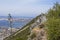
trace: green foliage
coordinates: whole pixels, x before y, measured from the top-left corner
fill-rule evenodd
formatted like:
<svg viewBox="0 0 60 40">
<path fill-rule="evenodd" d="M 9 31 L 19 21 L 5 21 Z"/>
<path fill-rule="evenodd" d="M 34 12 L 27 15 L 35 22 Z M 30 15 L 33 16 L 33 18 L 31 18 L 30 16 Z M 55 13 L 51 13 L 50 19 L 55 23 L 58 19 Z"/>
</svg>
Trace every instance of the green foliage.
<svg viewBox="0 0 60 40">
<path fill-rule="evenodd" d="M 57 39 L 60 35 L 60 21 L 59 23 L 60 19 L 52 19 L 50 20 L 46 23 L 46 24 L 48 28 L 48 33 L 47 31 L 49 39 L 50 40 L 54 40 L 52 39 L 56 40 L 57 40 Z"/>
<path fill-rule="evenodd" d="M 48 19 L 45 26 L 47 27 L 47 35 L 48 33 L 47 37 L 48 35 L 48 40 L 60 40 L 60 6 L 57 2 L 54 7 L 48 11 L 47 18 Z"/>
<path fill-rule="evenodd" d="M 48 19 L 53 18 L 60 18 L 60 6 L 57 2 L 54 7 L 48 11 L 47 17 Z"/>
</svg>

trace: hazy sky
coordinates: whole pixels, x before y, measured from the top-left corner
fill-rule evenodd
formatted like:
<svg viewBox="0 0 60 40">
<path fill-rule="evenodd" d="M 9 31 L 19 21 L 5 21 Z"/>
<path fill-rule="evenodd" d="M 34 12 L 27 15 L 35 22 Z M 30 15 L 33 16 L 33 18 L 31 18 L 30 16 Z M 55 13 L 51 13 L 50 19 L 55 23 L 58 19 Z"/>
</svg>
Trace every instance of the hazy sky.
<svg viewBox="0 0 60 40">
<path fill-rule="evenodd" d="M 60 2 L 59 0 L 0 0 L 0 16 L 7 16 L 9 13 L 14 16 L 29 16 L 33 17 L 39 15 L 41 12 L 45 12 L 55 4 L 53 3 Z"/>
</svg>

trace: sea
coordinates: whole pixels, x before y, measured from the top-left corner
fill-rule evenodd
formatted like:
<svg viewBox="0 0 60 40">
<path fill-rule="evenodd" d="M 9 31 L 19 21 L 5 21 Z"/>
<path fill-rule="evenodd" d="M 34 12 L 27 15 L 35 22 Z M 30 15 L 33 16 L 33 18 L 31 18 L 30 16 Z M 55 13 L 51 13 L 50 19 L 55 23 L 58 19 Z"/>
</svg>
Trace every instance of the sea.
<svg viewBox="0 0 60 40">
<path fill-rule="evenodd" d="M 24 17 L 21 19 L 25 19 L 23 21 L 19 21 L 21 18 L 20 16 L 20 19 L 12 22 L 12 27 L 15 28 L 20 28 L 27 24 L 28 22 L 32 20 L 32 18 L 30 17 Z M 7 20 L 0 20 L 0 27 L 4 27 L 9 28 L 10 26 L 9 25 L 9 21 Z M 7 18 L 5 17 L 0 17 L 1 18 Z M 16 18 L 18 18 L 17 16 Z M 14 18 L 15 20 L 15 17 Z"/>
</svg>

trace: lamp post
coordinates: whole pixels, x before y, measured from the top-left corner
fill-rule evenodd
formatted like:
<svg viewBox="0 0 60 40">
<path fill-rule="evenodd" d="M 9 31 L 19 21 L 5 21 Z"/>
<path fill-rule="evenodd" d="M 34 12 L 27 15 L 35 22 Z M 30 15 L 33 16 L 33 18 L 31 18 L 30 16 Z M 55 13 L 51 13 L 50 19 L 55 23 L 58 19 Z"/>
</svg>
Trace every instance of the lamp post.
<svg viewBox="0 0 60 40">
<path fill-rule="evenodd" d="M 10 30 L 11 35 L 12 33 L 12 19 L 11 14 L 8 14 L 8 16 L 9 26 L 11 29 Z"/>
</svg>

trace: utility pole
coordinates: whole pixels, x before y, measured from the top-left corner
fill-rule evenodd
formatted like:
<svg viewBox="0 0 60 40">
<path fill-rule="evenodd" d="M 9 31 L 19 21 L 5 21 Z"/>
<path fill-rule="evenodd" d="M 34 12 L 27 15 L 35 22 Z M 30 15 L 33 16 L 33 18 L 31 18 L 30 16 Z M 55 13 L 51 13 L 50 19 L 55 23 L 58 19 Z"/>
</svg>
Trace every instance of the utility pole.
<svg viewBox="0 0 60 40">
<path fill-rule="evenodd" d="M 8 16 L 9 26 L 11 29 L 10 30 L 11 35 L 12 33 L 12 20 L 13 22 L 11 14 L 8 14 Z"/>
</svg>

